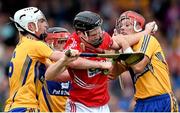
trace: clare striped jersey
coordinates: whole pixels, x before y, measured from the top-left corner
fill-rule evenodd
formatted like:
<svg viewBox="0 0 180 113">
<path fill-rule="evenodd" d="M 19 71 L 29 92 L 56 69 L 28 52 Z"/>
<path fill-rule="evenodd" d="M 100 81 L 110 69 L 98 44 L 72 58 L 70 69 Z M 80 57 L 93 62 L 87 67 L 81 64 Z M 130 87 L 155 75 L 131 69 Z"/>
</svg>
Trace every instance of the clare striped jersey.
<svg viewBox="0 0 180 113">
<path fill-rule="evenodd" d="M 12 58 L 9 64 L 9 78 L 10 94 L 8 99 L 6 103 L 5 111 L 8 111 L 14 108 L 22 107 L 33 108 L 38 108 L 38 99 L 37 101 L 38 94 L 41 89 L 43 80 L 45 79 L 39 75 L 41 75 L 39 69 L 40 66 L 52 53 L 53 52 L 44 42 L 40 41 L 33 40 L 23 36 L 24 37 L 20 37 L 20 40 L 13 53 Z"/>
</svg>

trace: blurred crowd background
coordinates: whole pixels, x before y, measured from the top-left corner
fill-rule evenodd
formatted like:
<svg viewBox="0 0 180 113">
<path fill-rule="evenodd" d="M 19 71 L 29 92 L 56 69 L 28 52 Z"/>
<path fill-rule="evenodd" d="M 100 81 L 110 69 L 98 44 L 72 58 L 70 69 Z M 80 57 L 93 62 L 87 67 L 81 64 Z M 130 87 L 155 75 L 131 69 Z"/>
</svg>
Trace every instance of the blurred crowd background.
<svg viewBox="0 0 180 113">
<path fill-rule="evenodd" d="M 8 62 L 15 47 L 18 41 L 17 35 L 17 31 L 12 23 L 9 23 L 9 16 L 13 17 L 14 13 L 18 10 L 25 7 L 32 6 L 38 7 L 44 13 L 47 18 L 50 27 L 57 26 L 65 27 L 71 32 L 73 32 L 72 23 L 74 16 L 79 12 L 84 10 L 88 10 L 93 11 L 101 15 L 104 20 L 103 26 L 104 30 L 112 35 L 116 20 L 123 11 L 130 10 L 137 11 L 145 17 L 147 22 L 154 20 L 156 21 L 159 27 L 158 31 L 155 35 L 159 41 L 163 49 L 166 56 L 166 59 L 169 65 L 170 75 L 172 83 L 173 89 L 177 98 L 180 104 L 180 0 L 1 0 L 0 3 L 0 111 L 2 111 L 5 104 L 5 101 L 8 95 L 8 75 L 7 77 L 8 69 Z M 109 81 L 109 90 L 111 95 L 111 99 L 109 103 L 112 112 L 121 111 L 132 111 L 133 106 L 135 102 L 132 101 L 134 92 L 132 82 L 128 72 L 127 75 L 122 77 L 122 82 L 123 86 L 121 88 L 119 80 Z"/>
</svg>

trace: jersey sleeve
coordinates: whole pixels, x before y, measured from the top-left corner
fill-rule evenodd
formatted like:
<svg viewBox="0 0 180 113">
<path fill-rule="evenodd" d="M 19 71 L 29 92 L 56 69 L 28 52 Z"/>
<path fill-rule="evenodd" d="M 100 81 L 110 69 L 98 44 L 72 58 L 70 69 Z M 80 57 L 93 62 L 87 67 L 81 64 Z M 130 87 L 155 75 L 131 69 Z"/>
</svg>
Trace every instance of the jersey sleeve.
<svg viewBox="0 0 180 113">
<path fill-rule="evenodd" d="M 34 52 L 34 54 L 33 52 L 34 56 L 35 56 L 39 58 L 49 58 L 50 56 L 53 52 L 53 50 L 47 45 L 43 42 L 39 41 L 36 41 L 38 42 L 34 44 L 34 50 L 33 48 Z"/>
<path fill-rule="evenodd" d="M 64 50 L 74 49 L 79 50 L 81 50 L 79 44 L 79 42 L 73 37 L 72 37 L 68 39 L 64 47 Z"/>
<path fill-rule="evenodd" d="M 46 64 L 46 63 L 51 64 L 53 63 L 50 59 L 46 58 L 44 59 L 40 59 L 40 62 Z"/>
<path fill-rule="evenodd" d="M 150 35 L 145 35 L 141 40 L 140 39 L 141 43 L 139 50 L 140 49 L 139 51 L 144 53 L 144 54 L 150 58 L 151 58 L 153 54 L 156 50 L 158 48 L 159 44 L 155 37 Z"/>
<path fill-rule="evenodd" d="M 106 32 L 104 32 L 104 36 L 102 44 L 101 43 L 100 47 L 106 49 L 110 49 L 113 43 L 113 41 L 110 35 Z"/>
<path fill-rule="evenodd" d="M 69 38 L 66 43 L 64 47 L 65 50 L 72 49 L 73 45 L 72 47 L 73 39 L 71 38 Z"/>
</svg>

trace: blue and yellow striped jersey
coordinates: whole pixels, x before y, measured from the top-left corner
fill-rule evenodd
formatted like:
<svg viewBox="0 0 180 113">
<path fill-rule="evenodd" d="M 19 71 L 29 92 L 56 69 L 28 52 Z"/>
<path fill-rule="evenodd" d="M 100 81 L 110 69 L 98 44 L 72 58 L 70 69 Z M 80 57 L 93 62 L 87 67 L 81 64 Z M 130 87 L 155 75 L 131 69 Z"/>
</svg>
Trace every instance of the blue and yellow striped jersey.
<svg viewBox="0 0 180 113">
<path fill-rule="evenodd" d="M 46 81 L 46 82 L 43 87 L 42 90 L 41 94 L 40 92 L 39 100 L 40 112 L 65 112 L 65 107 L 67 99 L 69 95 L 70 83 L 69 81 L 65 82 L 58 82 L 50 81 Z"/>
<path fill-rule="evenodd" d="M 21 107 L 34 108 L 38 108 L 38 101 L 37 99 L 39 91 L 42 87 L 42 83 L 44 79 L 43 77 L 39 76 L 42 73 L 39 70 L 40 65 L 51 55 L 53 51 L 43 42 L 30 39 L 24 36 L 23 36 L 19 38 L 21 39 L 20 40 L 13 53 L 12 59 L 11 60 L 9 64 L 9 80 L 10 92 L 9 97 L 6 103 L 5 111 L 8 111 L 14 108 Z"/>
<path fill-rule="evenodd" d="M 70 85 L 70 81 L 64 82 L 49 81 L 45 81 L 47 82 L 44 82 L 43 87 L 40 93 L 38 98 L 39 100 L 39 104 L 40 112 L 65 112 L 65 107 L 67 99 L 69 95 Z M 42 71 L 40 72 L 44 72 L 44 73 L 40 73 L 44 76 L 45 70 L 46 72 L 46 68 L 45 65 L 41 65 L 39 69 Z"/>
<path fill-rule="evenodd" d="M 157 95 L 162 95 L 160 94 L 168 93 L 172 91 L 171 86 L 169 75 L 169 71 L 168 66 L 166 62 L 164 54 L 161 47 L 159 43 L 155 37 L 148 35 L 143 36 L 141 39 L 137 44 L 133 46 L 133 50 L 136 51 L 140 51 L 144 53 L 150 60 L 150 63 L 147 64 L 143 72 L 136 74 L 134 74 L 132 70 L 130 71 L 132 79 L 134 83 L 136 91 L 135 92 L 135 98 L 137 99 L 141 99 Z"/>
</svg>

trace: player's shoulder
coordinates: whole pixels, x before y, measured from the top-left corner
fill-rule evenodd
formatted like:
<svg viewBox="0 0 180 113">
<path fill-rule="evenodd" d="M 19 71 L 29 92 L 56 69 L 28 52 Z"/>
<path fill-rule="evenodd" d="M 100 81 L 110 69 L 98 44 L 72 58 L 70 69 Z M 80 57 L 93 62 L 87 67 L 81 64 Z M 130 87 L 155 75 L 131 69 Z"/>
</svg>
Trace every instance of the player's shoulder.
<svg viewBox="0 0 180 113">
<path fill-rule="evenodd" d="M 79 38 L 76 32 L 75 32 L 71 34 L 68 39 L 66 43 L 68 44 L 71 43 L 80 43 L 81 42 L 80 37 Z"/>
<path fill-rule="evenodd" d="M 106 32 L 104 32 L 103 37 L 103 43 L 109 43 L 110 39 L 111 41 L 111 36 Z"/>
<path fill-rule="evenodd" d="M 32 45 L 36 47 L 44 46 L 48 46 L 47 43 L 46 43 L 43 41 L 37 40 L 33 40 L 33 44 Z"/>
<path fill-rule="evenodd" d="M 157 41 L 157 38 L 154 36 L 150 34 L 146 34 L 148 35 L 144 35 L 141 39 L 145 41 Z"/>
<path fill-rule="evenodd" d="M 70 35 L 69 40 L 71 40 L 73 42 L 81 42 L 81 40 L 79 36 L 78 36 L 76 32 L 75 32 Z"/>
<path fill-rule="evenodd" d="M 104 31 L 104 38 L 111 38 L 110 34 Z"/>
<path fill-rule="evenodd" d="M 103 40 L 101 46 L 100 44 L 100 48 L 104 49 L 108 49 L 110 46 L 111 48 L 111 46 L 113 42 L 111 36 L 106 32 L 104 32 L 103 36 Z"/>
<path fill-rule="evenodd" d="M 35 40 L 30 38 L 26 36 L 20 36 L 20 40 L 21 39 L 24 41 L 26 41 L 26 43 L 30 43 L 33 47 L 33 45 L 37 45 L 41 44 L 44 45 L 45 43 L 45 45 L 47 44 L 43 41 L 39 40 Z"/>
<path fill-rule="evenodd" d="M 49 49 L 50 48 L 45 42 L 38 40 L 30 40 L 27 45 L 27 46 L 29 49 L 30 50 L 35 53 L 40 50 L 41 52 L 41 50 L 45 51 Z"/>
<path fill-rule="evenodd" d="M 65 46 L 63 47 L 67 50 L 68 49 L 77 49 L 78 48 L 80 43 L 81 43 L 81 41 L 77 34 L 75 33 L 77 32 L 75 32 L 71 34 L 69 38 L 66 42 Z"/>
<path fill-rule="evenodd" d="M 158 45 L 159 45 L 159 42 L 158 42 L 156 37 L 150 34 L 142 36 L 139 42 L 138 43 L 138 44 L 143 45 L 150 45 L 148 44 L 153 45 L 151 44 L 155 45 L 153 44 Z"/>
</svg>

